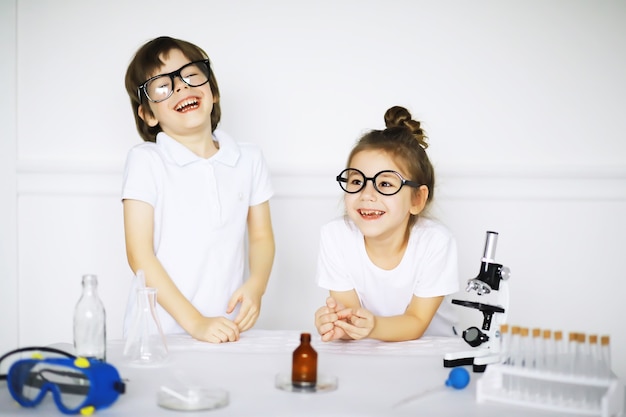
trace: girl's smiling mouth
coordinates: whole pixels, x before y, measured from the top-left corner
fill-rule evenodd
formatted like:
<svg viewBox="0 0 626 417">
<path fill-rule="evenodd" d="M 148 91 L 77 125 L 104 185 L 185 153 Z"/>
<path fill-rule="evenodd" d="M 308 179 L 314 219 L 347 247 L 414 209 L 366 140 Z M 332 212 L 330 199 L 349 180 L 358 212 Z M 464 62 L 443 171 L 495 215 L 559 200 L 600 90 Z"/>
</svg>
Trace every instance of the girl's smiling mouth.
<svg viewBox="0 0 626 417">
<path fill-rule="evenodd" d="M 357 209 L 357 211 L 361 217 L 365 218 L 366 219 L 376 219 L 381 217 L 386 212 L 378 210 L 361 209 Z"/>
</svg>

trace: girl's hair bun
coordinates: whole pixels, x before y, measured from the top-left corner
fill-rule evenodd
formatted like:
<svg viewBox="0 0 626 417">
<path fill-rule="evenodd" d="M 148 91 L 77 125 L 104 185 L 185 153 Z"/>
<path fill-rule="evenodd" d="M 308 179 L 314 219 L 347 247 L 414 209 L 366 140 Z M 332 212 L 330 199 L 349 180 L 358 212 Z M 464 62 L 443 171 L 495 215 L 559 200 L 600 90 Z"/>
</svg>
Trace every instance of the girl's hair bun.
<svg viewBox="0 0 626 417">
<path fill-rule="evenodd" d="M 409 130 L 413 136 L 418 142 L 421 147 L 425 149 L 428 147 L 428 143 L 426 142 L 427 136 L 421 127 L 421 123 L 418 121 L 413 119 L 409 111 L 405 108 L 401 106 L 393 106 L 387 110 L 384 116 L 384 119 L 387 129 L 400 128 L 405 128 Z"/>
</svg>

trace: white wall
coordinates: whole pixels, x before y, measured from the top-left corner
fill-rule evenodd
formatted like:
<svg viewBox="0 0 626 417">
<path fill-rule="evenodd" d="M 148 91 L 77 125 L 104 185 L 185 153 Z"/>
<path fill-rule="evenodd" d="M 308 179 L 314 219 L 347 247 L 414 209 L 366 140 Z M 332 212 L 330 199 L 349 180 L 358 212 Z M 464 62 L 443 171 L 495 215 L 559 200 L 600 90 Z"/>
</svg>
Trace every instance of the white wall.
<svg viewBox="0 0 626 417">
<path fill-rule="evenodd" d="M 180 5 L 158 0 L 103 2 L 32 0 L 4 2 L 0 19 L 3 58 L 0 69 L 9 91 L 0 100 L 2 178 L 0 348 L 71 340 L 71 318 L 83 273 L 98 273 L 107 310 L 110 337 L 121 337 L 121 322 L 130 272 L 125 259 L 119 190 L 126 151 L 139 142 L 123 85 L 123 74 L 134 51 L 148 39 L 161 35 L 181 37 L 204 47 L 212 58 L 222 94 L 223 128 L 239 140 L 254 141 L 262 147 L 274 175 L 276 194 L 272 204 L 278 254 L 258 327 L 302 329 L 312 326 L 312 313 L 325 297 L 313 282 L 319 225 L 341 212 L 341 195 L 332 178 L 343 166 L 350 147 L 365 129 L 381 128 L 384 110 L 394 104 L 406 105 L 424 123 L 431 140 L 429 152 L 439 174 L 433 213 L 450 226 L 458 238 L 463 279 L 476 275 L 487 229 L 500 232 L 497 259 L 512 268 L 510 323 L 612 335 L 616 372 L 626 379 L 626 336 L 620 318 L 626 316 L 626 282 L 621 261 L 626 243 L 626 139 L 626 53 L 626 3 L 617 0 L 453 1 L 319 1 L 315 2 L 192 0 Z"/>
<path fill-rule="evenodd" d="M 18 289 L 17 282 L 17 202 L 16 167 L 17 141 L 16 118 L 16 6 L 13 2 L 0 2 L 0 49 L 3 57 L 0 61 L 0 79 L 4 80 L 6 87 L 0 97 L 0 347 L 6 350 L 17 342 L 18 326 L 16 318 L 18 313 L 17 294 Z"/>
</svg>

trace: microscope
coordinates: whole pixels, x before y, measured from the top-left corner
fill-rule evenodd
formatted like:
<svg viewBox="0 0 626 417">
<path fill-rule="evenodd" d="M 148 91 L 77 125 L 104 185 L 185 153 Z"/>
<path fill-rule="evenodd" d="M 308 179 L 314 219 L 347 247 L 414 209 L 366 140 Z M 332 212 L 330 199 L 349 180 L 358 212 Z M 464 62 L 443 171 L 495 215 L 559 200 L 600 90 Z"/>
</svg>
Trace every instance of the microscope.
<svg viewBox="0 0 626 417">
<path fill-rule="evenodd" d="M 478 296 L 495 296 L 495 303 L 491 304 L 472 301 L 453 299 L 452 303 L 461 306 L 476 309 L 484 314 L 481 328 L 471 326 L 463 332 L 462 336 L 466 343 L 474 349 L 466 351 L 444 354 L 444 367 L 453 367 L 465 365 L 473 365 L 473 372 L 484 372 L 488 364 L 500 362 L 500 325 L 506 323 L 506 318 L 509 302 L 509 292 L 507 280 L 510 276 L 510 269 L 494 262 L 498 233 L 491 231 L 487 231 L 484 251 L 479 272 L 475 278 L 468 280 L 466 290 L 468 292 L 475 291 Z"/>
</svg>

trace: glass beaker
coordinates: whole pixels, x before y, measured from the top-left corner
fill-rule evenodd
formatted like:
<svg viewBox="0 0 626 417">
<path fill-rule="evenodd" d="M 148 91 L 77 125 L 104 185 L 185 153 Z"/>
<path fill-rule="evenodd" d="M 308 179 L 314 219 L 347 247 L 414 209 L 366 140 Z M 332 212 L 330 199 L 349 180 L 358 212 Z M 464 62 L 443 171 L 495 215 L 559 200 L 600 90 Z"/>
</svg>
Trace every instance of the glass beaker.
<svg viewBox="0 0 626 417">
<path fill-rule="evenodd" d="M 168 351 L 166 342 L 157 313 L 156 305 L 157 295 L 157 289 L 150 287 L 141 287 L 136 290 L 136 306 L 125 344 L 124 351 L 124 356 L 130 363 L 144 365 L 155 365 L 164 361 L 167 357 Z"/>
</svg>

